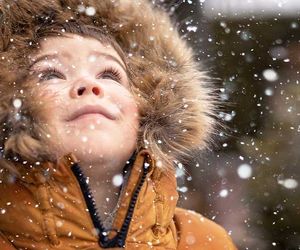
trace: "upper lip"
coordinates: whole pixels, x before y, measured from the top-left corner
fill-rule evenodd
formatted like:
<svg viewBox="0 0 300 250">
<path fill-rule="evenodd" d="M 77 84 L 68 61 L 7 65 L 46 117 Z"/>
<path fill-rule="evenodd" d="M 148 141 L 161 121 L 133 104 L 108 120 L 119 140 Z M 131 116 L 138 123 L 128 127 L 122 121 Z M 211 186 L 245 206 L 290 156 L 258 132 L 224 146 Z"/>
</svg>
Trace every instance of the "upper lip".
<svg viewBox="0 0 300 250">
<path fill-rule="evenodd" d="M 70 117 L 67 121 L 71 121 L 77 118 L 82 115 L 87 114 L 101 114 L 108 118 L 112 120 L 115 120 L 116 118 L 114 115 L 105 108 L 103 106 L 97 105 L 87 105 L 78 109 L 74 112 L 72 113 Z"/>
</svg>

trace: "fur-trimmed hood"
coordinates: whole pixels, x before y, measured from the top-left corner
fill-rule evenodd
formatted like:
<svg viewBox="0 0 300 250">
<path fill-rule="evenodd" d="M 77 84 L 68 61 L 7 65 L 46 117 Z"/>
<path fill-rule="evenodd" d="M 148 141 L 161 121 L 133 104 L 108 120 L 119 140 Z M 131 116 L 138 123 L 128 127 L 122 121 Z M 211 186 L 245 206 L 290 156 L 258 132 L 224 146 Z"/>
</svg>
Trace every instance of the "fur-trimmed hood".
<svg viewBox="0 0 300 250">
<path fill-rule="evenodd" d="M 168 163 L 161 166 L 170 166 L 171 161 L 184 159 L 192 153 L 206 147 L 214 127 L 214 97 L 208 83 L 209 79 L 202 67 L 194 58 L 194 53 L 188 44 L 181 38 L 167 13 L 160 8 L 147 1 L 139 0 L 33 0 L 0 0 L 0 30 L 1 34 L 0 51 L 0 148 L 3 155 L 15 155 L 34 160 L 42 160 L 48 157 L 46 148 L 41 139 L 44 132 L 36 121 L 35 116 L 38 112 L 32 102 L 30 94 L 30 87 L 24 79 L 27 54 L 30 50 L 31 41 L 36 39 L 36 31 L 40 26 L 49 24 L 53 20 L 63 20 L 67 22 L 73 19 L 80 20 L 84 23 L 102 27 L 113 36 L 125 53 L 131 74 L 130 79 L 139 108 L 141 123 L 138 140 L 138 149 L 147 148 L 156 158 Z M 95 14 L 83 10 L 89 7 L 94 7 Z M 18 105 L 14 100 L 21 100 L 22 106 Z"/>
</svg>

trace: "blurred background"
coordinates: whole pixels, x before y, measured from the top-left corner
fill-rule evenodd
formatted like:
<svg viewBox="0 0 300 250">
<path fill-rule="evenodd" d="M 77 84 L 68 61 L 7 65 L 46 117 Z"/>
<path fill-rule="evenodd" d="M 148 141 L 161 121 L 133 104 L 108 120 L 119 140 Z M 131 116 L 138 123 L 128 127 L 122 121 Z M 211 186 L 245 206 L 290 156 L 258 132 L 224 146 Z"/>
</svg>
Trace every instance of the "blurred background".
<svg viewBox="0 0 300 250">
<path fill-rule="evenodd" d="M 220 131 L 216 138 L 216 146 L 187 166 L 187 174 L 179 164 L 177 171 L 180 206 L 193 209 L 224 226 L 231 236 L 239 249 L 290 249 L 300 249 L 300 194 L 299 190 L 300 158 L 300 76 L 300 0 L 185 0 L 177 1 L 157 0 L 170 14 L 174 18 L 183 37 L 189 41 L 196 51 L 197 59 L 203 63 L 214 79 L 218 93 L 224 105 L 218 114 L 219 119 L 228 127 L 226 131 Z"/>
</svg>

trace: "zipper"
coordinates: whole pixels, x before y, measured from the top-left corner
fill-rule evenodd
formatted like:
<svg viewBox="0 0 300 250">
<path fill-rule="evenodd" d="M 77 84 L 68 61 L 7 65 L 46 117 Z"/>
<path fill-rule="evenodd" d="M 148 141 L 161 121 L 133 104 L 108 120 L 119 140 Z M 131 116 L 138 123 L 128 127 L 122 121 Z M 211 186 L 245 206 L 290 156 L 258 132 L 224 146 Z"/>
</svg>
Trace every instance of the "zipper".
<svg viewBox="0 0 300 250">
<path fill-rule="evenodd" d="M 82 192 L 90 215 L 94 226 L 96 228 L 99 239 L 98 242 L 101 248 L 110 248 L 125 247 L 125 243 L 128 231 L 132 217 L 139 193 L 145 181 L 149 168 L 148 164 L 145 164 L 145 158 L 144 160 L 142 172 L 143 172 L 135 189 L 131 198 L 127 212 L 124 220 L 120 230 L 118 231 L 115 229 L 106 229 L 103 225 L 96 207 L 95 201 L 88 183 L 87 179 L 83 173 L 78 163 L 74 163 L 71 168 L 80 186 Z M 111 239 L 107 238 L 110 231 L 116 231 L 116 236 Z M 130 168 L 133 163 L 136 156 L 136 152 L 129 160 L 130 164 Z M 127 166 L 125 171 L 127 173 Z"/>
</svg>

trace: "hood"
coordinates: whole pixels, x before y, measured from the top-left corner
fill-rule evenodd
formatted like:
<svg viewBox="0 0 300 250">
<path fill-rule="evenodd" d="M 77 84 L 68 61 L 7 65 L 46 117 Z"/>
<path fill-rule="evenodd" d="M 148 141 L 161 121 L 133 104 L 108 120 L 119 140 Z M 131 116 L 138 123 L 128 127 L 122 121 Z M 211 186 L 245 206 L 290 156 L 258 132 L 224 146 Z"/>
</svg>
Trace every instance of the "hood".
<svg viewBox="0 0 300 250">
<path fill-rule="evenodd" d="M 138 139 L 138 150 L 145 148 L 157 159 L 168 164 L 158 164 L 158 167 L 166 168 L 172 165 L 174 161 L 181 161 L 192 156 L 191 152 L 198 152 L 207 146 L 214 128 L 215 98 L 209 83 L 209 78 L 202 66 L 195 58 L 194 52 L 184 39 L 180 36 L 168 14 L 160 7 L 155 5 L 149 1 L 135 0 L 41 0 L 24 0 L 20 1 L 2 0 L 0 4 L 1 8 L 0 25 L 1 38 L 0 43 L 0 148 L 3 155 L 9 155 L 16 158 L 20 157 L 31 160 L 42 160 L 50 157 L 42 139 L 46 132 L 39 125 L 36 119 L 41 113 L 32 101 L 31 90 L 24 79 L 26 74 L 25 63 L 31 42 L 36 36 L 36 31 L 40 26 L 49 24 L 53 20 L 80 20 L 85 23 L 101 27 L 113 37 L 124 51 L 130 72 L 130 79 L 134 96 L 138 103 L 140 116 L 140 127 Z M 94 14 L 81 9 L 92 7 Z"/>
</svg>

